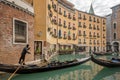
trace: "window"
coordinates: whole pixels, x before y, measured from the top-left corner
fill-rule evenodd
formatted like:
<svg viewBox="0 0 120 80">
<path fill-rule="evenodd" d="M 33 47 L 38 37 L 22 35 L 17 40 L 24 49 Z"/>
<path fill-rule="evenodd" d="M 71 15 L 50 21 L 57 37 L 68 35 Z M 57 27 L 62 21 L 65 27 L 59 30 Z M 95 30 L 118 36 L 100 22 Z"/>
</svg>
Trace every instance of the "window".
<svg viewBox="0 0 120 80">
<path fill-rule="evenodd" d="M 79 22 L 78 25 L 80 27 L 82 27 L 81 22 Z"/>
<path fill-rule="evenodd" d="M 114 33 L 114 39 L 116 39 L 116 33 Z"/>
<path fill-rule="evenodd" d="M 64 21 L 64 26 L 66 26 L 66 21 Z"/>
<path fill-rule="evenodd" d="M 59 14 L 62 15 L 62 12 L 60 7 L 59 10 Z"/>
<path fill-rule="evenodd" d="M 79 12 L 78 17 L 80 19 L 82 19 L 81 14 Z"/>
<path fill-rule="evenodd" d="M 81 36 L 81 30 L 79 30 L 78 33 L 79 36 Z"/>
<path fill-rule="evenodd" d="M 92 17 L 90 15 L 89 17 L 89 21 L 92 21 Z"/>
<path fill-rule="evenodd" d="M 61 8 L 59 8 L 59 13 L 61 13 Z"/>
<path fill-rule="evenodd" d="M 27 23 L 16 19 L 14 19 L 13 23 L 14 21 L 14 24 L 13 27 L 14 25 L 13 30 L 13 36 L 14 34 L 13 42 L 16 43 L 27 43 L 28 39 L 27 41 Z"/>
<path fill-rule="evenodd" d="M 89 25 L 89 29 L 92 29 L 92 25 L 90 23 Z"/>
<path fill-rule="evenodd" d="M 96 22 L 96 18 L 94 16 L 94 22 Z"/>
<path fill-rule="evenodd" d="M 114 28 L 115 30 L 116 28 L 116 23 L 113 24 Z"/>
<path fill-rule="evenodd" d="M 59 20 L 59 26 L 62 26 L 60 17 Z"/>
<path fill-rule="evenodd" d="M 59 32 L 59 38 L 62 37 L 62 33 L 60 29 Z"/>
<path fill-rule="evenodd" d="M 64 31 L 64 39 L 66 39 L 66 31 Z"/>
</svg>

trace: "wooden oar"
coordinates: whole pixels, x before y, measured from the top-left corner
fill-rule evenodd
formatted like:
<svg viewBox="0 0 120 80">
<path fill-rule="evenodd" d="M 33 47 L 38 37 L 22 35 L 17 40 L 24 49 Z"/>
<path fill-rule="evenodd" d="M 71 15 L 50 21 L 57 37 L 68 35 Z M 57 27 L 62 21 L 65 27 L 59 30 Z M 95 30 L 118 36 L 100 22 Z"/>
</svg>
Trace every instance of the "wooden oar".
<svg viewBox="0 0 120 80">
<path fill-rule="evenodd" d="M 11 79 L 20 68 L 22 65 L 18 66 L 18 68 L 13 72 L 15 73 L 11 73 L 13 74 L 6 80 L 11 80 Z"/>
</svg>

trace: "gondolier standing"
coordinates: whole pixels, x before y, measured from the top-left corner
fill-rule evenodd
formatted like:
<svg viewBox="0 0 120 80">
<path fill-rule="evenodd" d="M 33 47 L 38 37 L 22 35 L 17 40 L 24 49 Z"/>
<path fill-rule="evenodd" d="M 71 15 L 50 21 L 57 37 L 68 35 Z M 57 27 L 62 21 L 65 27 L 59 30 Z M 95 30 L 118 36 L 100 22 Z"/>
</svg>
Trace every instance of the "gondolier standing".
<svg viewBox="0 0 120 80">
<path fill-rule="evenodd" d="M 25 64 L 24 60 L 25 62 L 25 57 L 26 53 L 30 54 L 31 53 L 27 51 L 30 49 L 29 44 L 27 44 L 25 48 L 24 46 L 22 53 L 21 52 L 21 56 L 19 60 L 19 64 L 22 64 L 22 62 L 24 66 Z"/>
</svg>

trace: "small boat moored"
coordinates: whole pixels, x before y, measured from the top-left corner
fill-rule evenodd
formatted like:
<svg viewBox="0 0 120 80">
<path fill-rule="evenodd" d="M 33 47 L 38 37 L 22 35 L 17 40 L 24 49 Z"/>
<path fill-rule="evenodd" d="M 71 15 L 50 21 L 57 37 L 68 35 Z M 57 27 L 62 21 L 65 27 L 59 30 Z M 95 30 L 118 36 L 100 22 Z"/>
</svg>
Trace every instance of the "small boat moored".
<svg viewBox="0 0 120 80">
<path fill-rule="evenodd" d="M 120 62 L 114 62 L 111 60 L 109 60 L 97 59 L 93 57 L 95 56 L 91 55 L 91 60 L 95 63 L 102 66 L 107 67 L 112 67 L 110 68 L 115 67 L 120 67 Z"/>
</svg>

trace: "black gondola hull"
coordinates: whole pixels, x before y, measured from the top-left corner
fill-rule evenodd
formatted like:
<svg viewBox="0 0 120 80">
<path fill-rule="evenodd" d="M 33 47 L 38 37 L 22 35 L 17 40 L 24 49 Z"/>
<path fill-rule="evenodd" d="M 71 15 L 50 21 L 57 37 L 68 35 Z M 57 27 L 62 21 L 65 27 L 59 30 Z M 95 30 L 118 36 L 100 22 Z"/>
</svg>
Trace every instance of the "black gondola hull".
<svg viewBox="0 0 120 80">
<path fill-rule="evenodd" d="M 26 74 L 40 72 L 50 71 L 54 70 L 61 69 L 74 66 L 87 62 L 89 59 L 90 61 L 90 57 L 87 58 L 83 59 L 85 60 L 78 60 L 78 61 L 65 64 L 53 66 L 49 66 L 49 65 L 41 67 L 36 65 L 32 66 L 21 66 L 20 69 L 15 73 L 20 74 Z M 0 64 L 0 71 L 11 73 L 13 73 L 17 68 L 18 67 L 20 66 L 15 66 L 11 65 L 13 66 L 7 66 L 9 65 L 6 66 L 2 64 Z"/>
</svg>

